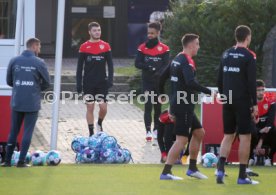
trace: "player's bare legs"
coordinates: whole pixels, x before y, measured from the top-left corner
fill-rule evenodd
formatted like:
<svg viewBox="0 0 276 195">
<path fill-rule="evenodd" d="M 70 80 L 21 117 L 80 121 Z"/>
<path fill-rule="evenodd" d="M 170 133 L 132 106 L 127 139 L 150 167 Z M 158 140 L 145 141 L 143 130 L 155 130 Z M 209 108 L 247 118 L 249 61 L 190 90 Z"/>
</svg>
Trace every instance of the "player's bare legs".
<svg viewBox="0 0 276 195">
<path fill-rule="evenodd" d="M 88 125 L 89 131 L 89 136 L 92 136 L 94 133 L 94 111 L 95 103 L 93 102 L 87 102 L 86 106 L 87 108 L 86 117 Z"/>
<path fill-rule="evenodd" d="M 197 163 L 197 159 L 200 147 L 200 145 L 205 134 L 205 132 L 203 128 L 199 128 L 194 130 L 193 129 L 192 136 L 189 147 L 190 159 L 189 167 L 187 172 L 185 173 L 189 176 L 194 177 L 200 179 L 207 179 L 208 177 L 203 174 L 199 172 L 196 163 Z"/>
<path fill-rule="evenodd" d="M 186 144 L 187 144 L 188 140 L 188 138 L 183 136 L 180 136 L 176 135 L 176 140 L 170 150 L 168 154 L 167 160 L 165 164 L 172 165 L 174 164 L 179 156 L 180 152 L 184 149 Z"/>
<path fill-rule="evenodd" d="M 196 160 L 198 156 L 198 154 L 200 147 L 201 142 L 205 134 L 205 132 L 203 128 L 199 128 L 201 129 L 196 129 L 193 131 L 193 135 L 190 142 L 189 151 L 190 159 L 194 159 Z"/>
<path fill-rule="evenodd" d="M 102 121 L 103 121 L 107 113 L 107 103 L 102 101 L 100 102 L 99 103 L 99 115 L 97 125 L 97 130 L 99 131 L 103 131 L 102 125 Z"/>
</svg>

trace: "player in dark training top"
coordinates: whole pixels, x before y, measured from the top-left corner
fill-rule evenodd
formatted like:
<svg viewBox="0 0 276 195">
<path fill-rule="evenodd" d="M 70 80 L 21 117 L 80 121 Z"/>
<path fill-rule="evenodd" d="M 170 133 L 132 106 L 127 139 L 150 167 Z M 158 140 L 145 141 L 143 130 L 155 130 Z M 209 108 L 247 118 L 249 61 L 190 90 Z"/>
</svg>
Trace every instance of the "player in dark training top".
<svg viewBox="0 0 276 195">
<path fill-rule="evenodd" d="M 77 82 L 77 93 L 84 93 L 86 101 L 87 108 L 87 112 L 86 116 L 89 130 L 89 134 L 90 136 L 94 134 L 94 102 L 98 100 L 100 109 L 99 113 L 97 125 L 97 130 L 102 132 L 102 122 L 107 112 L 107 108 L 106 97 L 109 89 L 113 84 L 113 64 L 111 50 L 110 45 L 100 39 L 101 35 L 101 28 L 99 24 L 95 22 L 91 22 L 88 26 L 88 31 L 90 35 L 90 40 L 87 41 L 80 46 L 78 62 L 76 76 Z M 106 71 L 106 62 L 108 66 L 108 76 L 107 78 Z"/>
<path fill-rule="evenodd" d="M 153 136 L 156 140 L 157 136 L 157 131 L 159 127 L 159 116 L 161 112 L 161 105 L 158 101 L 157 95 L 157 91 L 155 82 L 156 76 L 155 78 L 156 73 L 165 67 L 169 62 L 169 47 L 161 42 L 160 42 L 159 38 L 161 28 L 161 24 L 158 22 L 153 22 L 148 25 L 148 40 L 144 43 L 139 46 L 137 56 L 135 61 L 135 65 L 137 68 L 142 70 L 142 85 L 143 91 L 146 95 L 150 93 L 155 93 L 156 95 L 153 103 L 149 97 L 148 100 L 145 104 L 144 118 L 146 133 L 146 140 L 151 142 L 152 138 L 151 126 L 152 120 L 151 114 L 152 112 L 152 105 L 154 108 L 154 121 Z"/>
<path fill-rule="evenodd" d="M 202 92 L 211 95 L 211 90 L 200 85 L 195 78 L 196 68 L 196 64 L 191 57 L 196 56 L 199 48 L 199 36 L 194 34 L 185 34 L 182 39 L 183 51 L 177 55 L 171 63 L 169 72 L 172 90 L 172 94 L 170 100 L 170 110 L 171 118 L 175 119 L 174 133 L 176 134 L 176 140 L 170 150 L 162 173 L 160 176 L 160 180 L 182 180 L 182 178 L 173 175 L 171 171 L 172 166 L 176 161 L 180 153 L 184 148 L 188 141 L 189 136 L 191 136 L 190 146 L 189 147 L 190 161 L 188 170 L 186 175 L 200 179 L 207 179 L 207 177 L 199 171 L 196 165 L 198 153 L 199 151 L 201 142 L 204 136 L 204 130 L 197 117 L 194 112 L 196 102 L 194 102 L 196 92 Z"/>
<path fill-rule="evenodd" d="M 236 28 L 235 33 L 236 45 L 227 50 L 223 53 L 219 69 L 218 84 L 219 93 L 225 95 L 228 100 L 223 106 L 223 115 L 224 137 L 221 143 L 220 154 L 220 158 L 218 163 L 217 184 L 223 184 L 225 170 L 224 169 L 225 162 L 231 150 L 232 143 L 235 138 L 236 134 L 239 136 L 240 143 L 239 144 L 239 153 L 240 169 L 237 184 L 258 184 L 258 182 L 250 179 L 246 173 L 246 169 L 248 162 L 250 149 L 251 135 L 252 131 L 254 131 L 254 126 L 253 119 L 258 109 L 256 95 L 256 57 L 255 53 L 248 49 L 251 41 L 251 31 L 249 27 L 242 25 Z"/>
</svg>

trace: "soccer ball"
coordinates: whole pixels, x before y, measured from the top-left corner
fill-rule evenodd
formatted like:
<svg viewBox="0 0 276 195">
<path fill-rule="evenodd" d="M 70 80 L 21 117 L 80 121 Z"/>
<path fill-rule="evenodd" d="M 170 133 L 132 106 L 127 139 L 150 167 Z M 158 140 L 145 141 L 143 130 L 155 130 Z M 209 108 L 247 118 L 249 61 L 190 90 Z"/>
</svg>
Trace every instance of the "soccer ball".
<svg viewBox="0 0 276 195">
<path fill-rule="evenodd" d="M 45 153 L 39 150 L 35 151 L 32 155 L 32 162 L 33 166 L 41 166 L 45 164 L 46 158 L 44 157 L 46 157 Z"/>
<path fill-rule="evenodd" d="M 129 163 L 132 157 L 131 158 L 131 154 L 129 150 L 127 149 L 123 149 L 122 152 L 123 150 L 124 162 L 125 163 Z"/>
<path fill-rule="evenodd" d="M 77 164 L 84 163 L 84 159 L 83 158 L 82 153 L 77 153 L 76 156 L 75 160 Z"/>
<path fill-rule="evenodd" d="M 116 151 L 112 149 L 108 149 L 101 151 L 100 156 L 100 162 L 105 163 L 109 163 L 107 164 L 114 163 L 115 163 L 116 157 Z"/>
<path fill-rule="evenodd" d="M 91 136 L 88 141 L 88 147 L 92 150 L 100 150 L 101 148 L 101 144 L 102 140 L 99 138 L 95 136 Z"/>
<path fill-rule="evenodd" d="M 19 160 L 20 152 L 16 151 L 14 151 L 12 156 L 11 163 L 12 166 L 16 166 Z"/>
<path fill-rule="evenodd" d="M 11 163 L 12 166 L 16 166 L 19 160 L 20 152 L 21 151 L 14 151 L 12 156 Z M 28 151 L 26 155 L 25 161 L 27 164 L 30 163 L 31 159 L 31 155 Z"/>
<path fill-rule="evenodd" d="M 208 168 L 212 167 L 216 167 L 218 160 L 215 154 L 211 153 L 205 153 L 202 157 L 202 162 L 203 166 Z"/>
<path fill-rule="evenodd" d="M 25 157 L 25 161 L 28 165 L 31 161 L 31 156 L 30 152 L 27 152 L 26 159 Z"/>
<path fill-rule="evenodd" d="M 116 149 L 117 147 L 117 141 L 115 137 L 109 136 L 107 137 L 105 137 L 102 141 L 102 148 L 103 150 L 110 149 Z"/>
<path fill-rule="evenodd" d="M 92 163 L 97 161 L 98 159 L 98 152 L 94 150 L 89 148 L 88 146 L 87 148 L 85 148 L 82 152 L 82 160 L 86 163 Z"/>
<path fill-rule="evenodd" d="M 92 136 L 94 136 L 94 137 L 101 140 L 101 141 L 105 138 L 109 136 L 108 134 L 102 131 L 98 132 Z"/>
<path fill-rule="evenodd" d="M 119 149 L 115 150 L 115 162 L 118 163 L 124 163 L 125 160 L 123 150 L 122 149 Z"/>
<path fill-rule="evenodd" d="M 88 140 L 90 140 L 86 137 L 79 136 L 75 137 L 72 141 L 71 146 L 72 150 L 76 153 L 80 152 L 85 148 L 88 146 Z"/>
<path fill-rule="evenodd" d="M 55 166 L 58 165 L 61 161 L 61 156 L 59 152 L 55 150 L 52 150 L 48 152 L 46 156 L 46 161 L 47 165 Z"/>
</svg>

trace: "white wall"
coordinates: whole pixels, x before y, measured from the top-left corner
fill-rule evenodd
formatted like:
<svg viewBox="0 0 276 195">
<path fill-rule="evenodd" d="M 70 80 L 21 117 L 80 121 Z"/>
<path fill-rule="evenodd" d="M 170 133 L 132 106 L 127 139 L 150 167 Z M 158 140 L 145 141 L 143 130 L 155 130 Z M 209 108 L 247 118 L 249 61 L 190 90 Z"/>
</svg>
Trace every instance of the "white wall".
<svg viewBox="0 0 276 195">
<path fill-rule="evenodd" d="M 15 48 L 14 47 L 15 40 L 13 39 L 0 39 L 0 95 L 1 95 L 6 92 L 8 87 L 6 84 L 6 71 L 9 61 L 14 55 Z M 20 51 L 22 52 L 25 48 L 25 44 L 26 40 L 32 37 L 35 37 L 35 0 L 25 0 L 24 10 L 23 31 L 22 35 L 23 39 L 21 45 Z"/>
</svg>

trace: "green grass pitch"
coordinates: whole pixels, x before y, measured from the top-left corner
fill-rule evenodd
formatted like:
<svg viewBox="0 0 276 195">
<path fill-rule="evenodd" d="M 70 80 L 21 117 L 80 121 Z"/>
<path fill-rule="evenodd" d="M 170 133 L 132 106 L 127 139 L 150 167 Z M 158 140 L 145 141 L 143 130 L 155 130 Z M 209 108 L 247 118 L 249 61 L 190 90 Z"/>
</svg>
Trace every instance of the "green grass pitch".
<svg viewBox="0 0 276 195">
<path fill-rule="evenodd" d="M 164 165 L 135 165 L 131 164 L 127 165 L 87 165 L 60 165 L 56 167 L 49 167 L 49 166 L 25 168 L 21 169 L 13 167 L 9 168 L 0 168 L 0 195 L 78 195 L 155 195 L 174 195 L 178 194 L 185 195 L 229 195 L 276 195 L 276 174 L 275 167 L 253 167 L 254 171 L 258 172 L 260 176 L 254 178 L 261 183 L 258 185 L 237 185 L 236 181 L 238 173 L 238 166 L 227 166 L 226 170 L 229 176 L 225 178 L 225 185 L 219 185 L 215 184 L 214 168 L 204 168 L 199 165 L 200 170 L 208 176 L 209 180 L 200 180 L 188 177 L 184 175 L 187 168 L 186 166 L 173 166 L 173 173 L 178 176 L 183 176 L 185 180 L 179 181 L 159 181 L 159 175 Z"/>
</svg>

